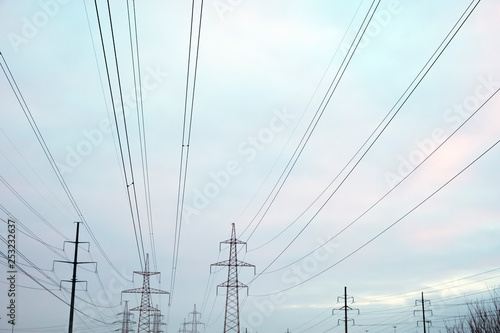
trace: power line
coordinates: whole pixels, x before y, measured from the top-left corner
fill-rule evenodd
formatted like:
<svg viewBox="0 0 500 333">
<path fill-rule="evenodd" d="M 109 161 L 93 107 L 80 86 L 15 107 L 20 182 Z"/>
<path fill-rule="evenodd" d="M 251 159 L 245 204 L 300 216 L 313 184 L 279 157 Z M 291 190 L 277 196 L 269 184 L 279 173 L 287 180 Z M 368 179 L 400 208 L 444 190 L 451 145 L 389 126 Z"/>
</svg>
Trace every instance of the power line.
<svg viewBox="0 0 500 333">
<path fill-rule="evenodd" d="M 256 248 L 249 250 L 252 251 L 262 247 L 270 243 L 286 231 L 302 217 L 320 198 L 347 168 L 354 159 L 369 142 L 372 137 L 376 134 L 378 129 L 382 127 L 382 129 L 378 134 L 373 141 L 333 192 L 315 214 L 309 221 L 306 226 L 313 220 L 331 198 L 338 190 L 364 157 L 385 130 L 420 83 L 448 45 L 455 36 L 472 12 L 479 3 L 479 2 L 474 6 L 465 19 L 460 25 L 458 29 L 453 33 L 454 30 L 459 24 L 462 19 L 467 13 L 471 7 L 474 1 L 467 7 L 467 8 L 441 43 L 436 50 L 400 97 L 386 115 L 361 146 L 329 184 L 303 212 L 291 223 L 270 240 L 264 244 Z M 383 127 L 384 122 L 396 108 L 395 112 L 389 120 Z M 440 47 L 445 45 L 443 49 L 439 53 Z M 433 57 L 437 54 L 439 55 L 433 61 Z M 448 42 L 446 42 L 449 36 L 452 36 Z M 427 65 L 431 64 L 429 68 L 426 70 Z M 422 77 L 419 80 L 419 76 L 424 73 Z M 412 89 L 413 83 L 417 84 Z M 402 101 L 399 107 L 396 106 Z M 404 96 L 409 92 L 410 92 L 408 96 Z"/>
<path fill-rule="evenodd" d="M 363 20 L 363 21 L 354 38 L 348 50 L 348 51 L 334 77 L 314 116 L 289 161 L 272 190 L 259 211 L 242 233 L 243 234 L 253 222 L 267 201 L 269 201 L 268 207 L 265 210 L 259 221 L 247 238 L 247 242 L 251 238 L 254 233 L 271 207 L 281 190 L 303 151 L 330 101 L 344 74 L 351 61 L 354 54 L 368 26 L 380 3 L 380 0 L 377 3 L 374 7 L 376 0 L 373 0 L 371 5 Z M 271 200 L 268 200 L 271 194 L 276 188 L 278 188 Z"/>
<path fill-rule="evenodd" d="M 70 304 L 59 296 L 57 295 L 51 290 L 46 287 L 30 274 L 27 272 L 21 267 L 18 266 L 20 265 L 15 264 L 17 269 L 32 280 L 46 291 L 50 293 L 53 296 L 65 304 L 69 306 Z M 90 316 L 84 312 L 79 310 L 78 308 L 75 308 L 75 311 L 83 315 L 92 320 L 106 325 L 110 324 Z M 4 259 L 8 259 L 7 258 L 6 254 L 1 251 L 0 250 L 0 254 Z"/>
<path fill-rule="evenodd" d="M 135 100 L 136 100 L 137 118 L 137 124 L 139 135 L 140 152 L 141 156 L 142 175 L 144 186 L 144 193 L 149 233 L 149 237 L 151 249 L 151 253 L 154 269 L 157 270 L 157 266 L 156 249 L 154 239 L 154 232 L 152 216 L 151 197 L 150 189 L 149 172 L 147 153 L 147 145 L 145 124 L 143 100 L 142 87 L 141 83 L 142 81 L 140 65 L 140 59 L 136 11 L 135 0 L 132 0 L 133 28 L 132 28 L 129 1 L 127 0 L 127 12 L 129 31 L 129 36 L 132 60 Z M 136 55 L 134 58 L 134 50 Z"/>
<path fill-rule="evenodd" d="M 331 269 L 361 250 L 369 244 L 378 238 L 401 221 L 426 202 L 436 194 L 442 189 L 454 180 L 464 172 L 481 158 L 494 148 L 500 141 L 500 139 L 482 153 L 465 167 L 432 193 L 406 213 L 390 225 L 381 231 L 369 240 L 360 246 L 349 254 L 330 266 L 324 269 L 320 272 L 310 277 L 295 285 L 273 293 L 257 295 L 250 295 L 252 296 L 259 297 L 268 296 L 283 292 L 297 287 L 313 279 Z"/>
<path fill-rule="evenodd" d="M 135 187 L 133 175 L 132 176 L 132 182 L 129 183 L 122 144 L 117 115 L 116 108 L 113 102 L 114 100 L 110 74 L 107 58 L 100 18 L 97 0 L 94 0 L 95 9 L 96 13 L 100 36 L 101 43 L 105 65 L 107 79 L 109 91 L 112 103 L 112 107 L 118 142 L 121 160 L 122 169 L 124 176 L 129 207 L 129 211 L 131 216 L 138 253 L 140 265 L 143 268 L 143 258 L 145 258 L 145 254 L 141 228 L 138 215 L 137 213 L 138 222 L 136 227 L 136 225 L 131 195 L 128 187 L 133 186 L 134 192 L 135 194 Z M 112 24 L 112 18 L 108 1 L 108 11 L 113 42 L 113 46 L 116 69 L 118 76 L 118 78 L 120 101 L 123 112 L 125 131 L 127 134 L 122 90 L 121 87 L 121 82 L 119 78 L 119 72 L 114 35 Z M 128 150 L 129 156 L 129 163 L 131 167 L 131 161 L 130 150 Z M 127 142 L 127 146 L 129 149 L 128 134 L 126 136 Z M 137 199 L 136 201 L 136 209 L 138 214 Z"/>
<path fill-rule="evenodd" d="M 173 249 L 171 279 L 171 285 L 170 289 L 171 295 L 169 305 L 173 298 L 174 293 L 181 236 L 181 230 L 183 219 L 183 211 L 185 196 L 186 181 L 188 168 L 190 146 L 192 125 L 195 96 L 199 54 L 201 35 L 203 12 L 203 0 L 201 0 L 199 16 L 197 40 L 195 52 L 194 69 L 194 73 L 192 81 L 190 104 L 188 108 L 188 103 L 191 63 L 191 56 L 193 33 L 194 22 L 195 0 L 193 0 L 191 8 L 190 31 L 187 68 L 184 107 L 183 125 L 178 183 L 176 211 L 176 218 Z M 167 313 L 167 324 L 169 315 Z"/>
<path fill-rule="evenodd" d="M 334 52 L 332 57 L 317 85 L 301 115 L 291 133 L 286 143 L 283 147 L 270 170 L 269 171 L 259 187 L 247 205 L 235 220 L 236 223 L 241 217 L 248 209 L 253 202 L 264 185 L 277 165 L 286 148 L 287 148 L 291 141 L 291 139 L 305 115 L 318 91 L 326 76 L 333 62 L 353 23 L 355 18 L 356 17 L 363 2 L 363 0 L 361 0 L 342 37 Z M 264 207 L 265 203 L 269 199 L 277 185 L 276 183 L 273 188 L 269 194 L 266 198 L 254 217 L 244 230 L 242 234 L 249 228 L 254 219 L 256 219 L 258 215 Z M 248 251 L 250 252 L 268 244 L 266 243 Z"/>
<path fill-rule="evenodd" d="M 431 152 L 417 165 L 406 175 L 393 187 L 375 202 L 354 220 L 341 230 L 333 236 L 305 255 L 290 263 L 278 269 L 264 273 L 262 274 L 270 274 L 284 269 L 302 260 L 315 252 L 333 240 L 353 225 L 363 217 L 392 192 L 409 177 L 423 164 L 432 156 L 447 142 L 480 110 L 500 91 L 500 87 L 482 104 L 461 124 L 444 140 Z"/>
<path fill-rule="evenodd" d="M 66 206 L 54 192 L 50 188 L 35 169 L 32 166 L 28 161 L 22 152 L 18 149 L 14 143 L 4 131 L 0 127 L 0 130 L 16 153 L 20 156 L 23 161 L 33 173 L 41 184 L 45 187 L 47 191 L 51 194 L 64 209 L 66 209 L 69 214 L 72 214 Z M 2 151 L 2 154 L 7 160 L 15 169 L 37 193 L 39 193 L 42 198 L 57 211 L 65 218 L 70 219 L 67 215 L 59 210 L 52 202 L 48 200 L 48 198 L 39 191 L 15 165 Z"/>
<path fill-rule="evenodd" d="M 15 95 L 17 100 L 35 135 L 45 155 L 65 193 L 81 221 L 84 222 L 84 225 L 95 244 L 111 268 L 117 272 L 121 277 L 121 273 L 116 268 L 104 251 L 97 239 L 90 228 L 78 205 L 71 192 L 54 159 L 41 133 L 21 91 L 2 53 L 0 51 L 0 55 L 5 65 L 5 69 L 1 62 L 0 65 Z"/>
<path fill-rule="evenodd" d="M 0 182 L 2 182 L 6 187 L 8 189 L 30 210 L 31 211 L 43 222 L 48 226 L 55 232 L 64 239 L 69 239 L 63 234 L 48 221 L 34 208 L 9 184 L 0 174 Z"/>
<path fill-rule="evenodd" d="M 385 130 L 400 110 L 422 81 L 455 36 L 479 3 L 479 0 L 473 8 L 469 11 L 472 5 L 472 2 L 460 18 L 434 53 L 421 70 L 417 76 L 394 105 L 386 116 L 375 130 L 365 142 L 355 155 L 351 159 L 337 176 L 327 187 L 323 192 L 330 186 L 349 164 L 382 124 L 383 122 L 392 112 L 395 108 L 396 111 L 364 152 L 352 167 L 339 184 L 320 207 L 299 232 L 287 245 L 260 274 L 255 277 L 252 281 L 256 279 L 268 269 L 293 243 L 312 222 L 319 213 L 326 205 L 347 179 Z M 403 101 L 396 109 L 396 107 L 401 100 Z M 407 91 L 411 92 L 405 97 L 404 97 Z M 446 40 L 450 35 L 452 36 L 447 42 Z M 453 32 L 453 30 L 458 26 L 457 30 Z M 460 22 L 463 17 L 465 18 L 460 24 Z M 434 60 L 433 58 L 437 53 L 437 56 Z M 429 63 L 431 65 L 426 69 L 426 68 Z M 416 82 L 415 87 L 411 86 Z M 440 49 L 444 44 L 444 48 Z M 423 76 L 419 77 L 423 72 Z M 296 222 L 296 219 L 292 224 Z M 311 204 L 308 208 L 312 206 Z"/>
</svg>

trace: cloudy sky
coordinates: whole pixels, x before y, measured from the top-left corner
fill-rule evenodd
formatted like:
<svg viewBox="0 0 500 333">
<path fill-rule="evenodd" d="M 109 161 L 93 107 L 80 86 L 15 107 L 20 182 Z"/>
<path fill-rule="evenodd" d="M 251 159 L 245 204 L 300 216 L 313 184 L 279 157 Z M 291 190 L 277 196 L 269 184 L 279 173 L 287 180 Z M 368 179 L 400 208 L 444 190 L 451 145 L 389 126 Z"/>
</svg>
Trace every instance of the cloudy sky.
<svg viewBox="0 0 500 333">
<path fill-rule="evenodd" d="M 352 332 L 414 332 L 423 330 L 415 300 L 423 296 L 431 302 L 433 330 L 444 330 L 444 324 L 463 314 L 465 301 L 488 296 L 500 281 L 500 246 L 499 169 L 500 96 L 495 95 L 500 86 L 500 2 L 496 0 L 384 0 L 378 1 L 204 0 L 200 27 L 200 1 L 121 1 L 97 1 L 98 12 L 93 1 L 32 0 L 0 0 L 0 185 L 1 253 L 7 255 L 8 219 L 16 222 L 16 298 L 9 297 L 8 262 L 2 257 L 0 331 L 12 331 L 6 307 L 13 298 L 16 306 L 16 332 L 67 332 L 69 309 L 69 284 L 71 265 L 52 261 L 72 261 L 75 235 L 75 221 L 83 221 L 79 239 L 90 243 L 80 247 L 79 261 L 97 261 L 97 265 L 79 265 L 77 290 L 75 332 L 112 332 L 127 300 L 130 308 L 140 305 L 139 294 L 120 294 L 123 289 L 141 288 L 144 257 L 149 252 L 150 270 L 162 273 L 151 277 L 151 287 L 169 291 L 172 298 L 154 295 L 151 301 L 161 309 L 168 332 L 177 332 L 195 305 L 207 332 L 224 330 L 225 289 L 215 287 L 227 280 L 227 268 L 209 265 L 229 259 L 229 248 L 218 243 L 230 238 L 232 222 L 247 248 L 239 247 L 238 258 L 257 268 L 241 268 L 238 279 L 250 288 L 240 290 L 241 329 L 250 332 L 343 332 L 340 309 L 345 285 L 355 302 L 349 318 Z"/>
</svg>

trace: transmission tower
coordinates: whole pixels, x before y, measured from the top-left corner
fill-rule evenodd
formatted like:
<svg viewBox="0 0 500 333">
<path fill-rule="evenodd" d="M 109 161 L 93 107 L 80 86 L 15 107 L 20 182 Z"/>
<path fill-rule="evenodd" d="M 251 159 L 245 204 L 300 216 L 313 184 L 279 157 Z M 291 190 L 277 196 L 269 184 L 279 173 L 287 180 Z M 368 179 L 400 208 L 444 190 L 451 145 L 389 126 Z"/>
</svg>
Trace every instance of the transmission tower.
<svg viewBox="0 0 500 333">
<path fill-rule="evenodd" d="M 161 326 L 166 325 L 162 320 L 163 316 L 158 308 L 158 306 L 156 306 L 157 311 L 154 311 L 152 314 L 152 328 L 151 333 L 161 333 L 165 331 L 161 330 Z"/>
<path fill-rule="evenodd" d="M 416 300 L 415 302 L 415 306 L 419 304 L 417 303 L 421 303 L 422 309 L 423 310 L 414 310 L 414 317 L 416 313 L 417 312 L 422 311 L 422 313 L 423 321 L 422 319 L 423 325 L 423 329 L 424 333 L 426 333 L 426 324 L 430 327 L 432 323 L 430 320 L 426 320 L 425 318 L 425 314 L 426 312 L 430 312 L 432 317 L 432 310 L 425 310 L 425 303 L 427 303 L 430 305 L 431 305 L 430 300 L 424 300 L 424 296 L 422 291 L 421 296 L 421 300 Z M 417 325 L 418 327 L 418 323 L 421 321 L 417 321 Z"/>
<path fill-rule="evenodd" d="M 348 311 L 352 311 L 353 310 L 358 312 L 359 315 L 359 309 L 354 309 L 347 305 L 349 299 L 351 300 L 351 304 L 354 303 L 354 298 L 350 296 L 347 295 L 347 287 L 344 287 L 344 295 L 337 298 L 337 303 L 341 299 L 345 300 L 344 301 L 344 306 L 339 309 L 334 309 L 332 310 L 332 314 L 334 314 L 334 311 L 344 311 L 344 319 L 340 319 L 339 318 L 338 323 L 340 323 L 340 321 L 344 321 L 345 327 L 345 333 L 349 332 L 348 331 L 348 321 L 352 321 L 354 325 L 354 319 L 348 319 Z"/>
<path fill-rule="evenodd" d="M 121 324 L 121 328 L 114 330 L 122 333 L 126 333 L 133 332 L 133 330 L 130 326 L 136 323 L 130 319 L 132 315 L 128 308 L 128 301 L 125 301 L 125 304 L 124 309 L 122 313 L 118 313 L 122 315 L 122 320 L 114 323 L 118 323 Z"/>
<path fill-rule="evenodd" d="M 140 306 L 131 309 L 130 311 L 139 311 L 138 333 L 151 333 L 150 318 L 151 311 L 152 312 L 160 311 L 151 305 L 151 294 L 169 294 L 169 292 L 158 289 L 150 288 L 150 276 L 160 274 L 160 272 L 149 272 L 149 256 L 147 253 L 145 262 L 144 271 L 134 271 L 135 274 L 143 275 L 143 288 L 138 288 L 130 289 L 122 291 L 122 293 L 141 293 L 141 302 Z"/>
<path fill-rule="evenodd" d="M 211 264 L 211 266 L 228 266 L 228 276 L 227 281 L 217 286 L 217 291 L 219 287 L 226 287 L 226 306 L 225 310 L 224 333 L 240 333 L 239 308 L 239 296 L 238 294 L 239 288 L 249 288 L 244 284 L 239 282 L 238 277 L 238 267 L 253 267 L 255 272 L 255 266 L 238 260 L 237 257 L 237 245 L 246 245 L 246 243 L 238 240 L 237 241 L 234 222 L 232 226 L 231 238 L 219 244 L 230 244 L 230 249 L 229 260 L 227 260 Z"/>
<path fill-rule="evenodd" d="M 196 304 L 194 304 L 194 307 L 193 312 L 191 312 L 188 314 L 192 316 L 192 320 L 185 324 L 191 324 L 191 329 L 190 333 L 198 333 L 198 325 L 204 325 L 204 323 L 200 322 L 198 318 L 201 317 L 201 313 L 196 311 Z"/>
<path fill-rule="evenodd" d="M 187 332 L 186 327 L 188 324 L 186 321 L 185 317 L 183 322 L 184 323 L 180 325 L 183 327 L 179 328 L 179 331 L 177 332 L 182 333 L 187 333 L 188 331 Z"/>
</svg>

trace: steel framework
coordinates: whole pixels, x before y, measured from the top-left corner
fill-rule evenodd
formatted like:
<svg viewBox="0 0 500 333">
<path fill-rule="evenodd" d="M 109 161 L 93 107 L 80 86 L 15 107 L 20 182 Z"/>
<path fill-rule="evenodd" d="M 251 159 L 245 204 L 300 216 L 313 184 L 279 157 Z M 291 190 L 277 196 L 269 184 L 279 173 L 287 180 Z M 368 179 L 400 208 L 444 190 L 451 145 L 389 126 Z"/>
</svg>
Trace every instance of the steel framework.
<svg viewBox="0 0 500 333">
<path fill-rule="evenodd" d="M 169 294 L 169 292 L 154 288 L 150 288 L 150 276 L 160 274 L 160 272 L 149 272 L 149 256 L 147 253 L 146 256 L 144 271 L 134 271 L 135 274 L 143 275 L 143 288 L 138 288 L 130 289 L 122 291 L 122 293 L 141 293 L 141 302 L 140 306 L 131 309 L 130 311 L 139 311 L 138 333 L 151 333 L 151 322 L 150 320 L 152 312 L 160 311 L 151 305 L 151 294 Z"/>
<path fill-rule="evenodd" d="M 226 306 L 225 310 L 224 333 L 234 332 L 235 333 L 240 333 L 239 308 L 239 294 L 238 292 L 240 288 L 248 288 L 248 286 L 238 281 L 238 267 L 253 267 L 255 272 L 255 266 L 238 260 L 237 255 L 238 250 L 237 245 L 246 245 L 246 243 L 238 240 L 236 237 L 235 225 L 233 222 L 232 227 L 231 238 L 219 244 L 229 244 L 230 246 L 229 260 L 218 262 L 211 265 L 212 266 L 228 266 L 228 276 L 227 281 L 217 286 L 217 291 L 220 286 L 226 288 Z"/>
</svg>

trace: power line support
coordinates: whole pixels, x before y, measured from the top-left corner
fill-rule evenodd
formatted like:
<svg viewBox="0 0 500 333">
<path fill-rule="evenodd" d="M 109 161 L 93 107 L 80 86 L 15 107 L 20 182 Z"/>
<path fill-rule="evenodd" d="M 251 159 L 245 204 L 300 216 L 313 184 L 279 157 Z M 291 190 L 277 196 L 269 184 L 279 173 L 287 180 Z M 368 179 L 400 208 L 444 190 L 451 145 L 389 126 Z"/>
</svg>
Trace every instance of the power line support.
<svg viewBox="0 0 500 333">
<path fill-rule="evenodd" d="M 156 307 L 157 311 L 153 312 L 152 317 L 153 318 L 152 327 L 151 333 L 162 333 L 165 331 L 161 330 L 161 326 L 166 325 L 166 323 L 162 322 L 163 316 L 158 308 L 158 304 Z"/>
<path fill-rule="evenodd" d="M 73 266 L 73 272 L 71 280 L 63 280 L 60 282 L 71 282 L 72 284 L 71 292 L 70 309 L 69 320 L 68 333 L 73 333 L 74 308 L 75 303 L 76 283 L 79 282 L 83 282 L 88 283 L 85 281 L 77 281 L 77 266 L 80 264 L 96 264 L 96 273 L 97 271 L 97 262 L 78 262 L 78 252 L 79 244 L 89 244 L 89 242 L 79 242 L 79 229 L 81 222 L 74 222 L 77 224 L 75 241 L 65 241 L 63 244 L 63 251 L 65 243 L 73 243 L 75 248 L 74 251 L 74 261 L 68 261 L 54 260 L 53 265 L 54 270 L 54 264 L 57 262 L 72 264 Z"/>
<path fill-rule="evenodd" d="M 182 328 L 181 329 L 180 327 L 178 332 L 181 333 L 187 333 L 186 326 L 189 324 L 186 321 L 185 317 L 184 320 L 182 324 L 181 323 Z"/>
<path fill-rule="evenodd" d="M 198 333 L 198 325 L 205 325 L 204 323 L 200 322 L 198 318 L 201 317 L 201 313 L 196 311 L 196 304 L 194 304 L 194 307 L 193 312 L 190 312 L 189 315 L 192 315 L 192 319 L 190 323 L 189 321 L 187 324 L 191 324 L 191 333 Z"/>
<path fill-rule="evenodd" d="M 348 321 L 352 321 L 354 326 L 354 319 L 348 319 L 348 311 L 357 311 L 359 315 L 359 309 L 354 309 L 347 305 L 348 303 L 348 299 L 352 299 L 351 304 L 354 303 L 354 298 L 347 295 L 347 287 L 344 287 L 344 295 L 337 298 L 337 302 L 339 302 L 339 298 L 344 300 L 344 306 L 339 309 L 333 309 L 332 311 L 332 315 L 335 314 L 335 310 L 344 312 L 344 319 L 339 319 L 338 322 L 339 325 L 340 321 L 344 321 L 345 327 L 345 333 L 349 332 L 348 331 Z"/>
<path fill-rule="evenodd" d="M 118 314 L 118 315 L 122 314 L 122 320 L 120 321 L 114 322 L 117 324 L 121 324 L 121 328 L 115 330 L 115 331 L 123 333 L 129 333 L 133 331 L 132 327 L 131 329 L 131 324 L 135 324 L 135 322 L 131 320 L 131 318 L 132 314 L 130 312 L 128 308 L 128 301 L 125 301 L 124 309 L 123 312 Z"/>
<path fill-rule="evenodd" d="M 426 333 L 426 324 L 430 325 L 428 326 L 430 327 L 432 323 L 430 320 L 427 320 L 426 322 L 425 315 L 426 311 L 430 311 L 432 317 L 432 310 L 425 310 L 425 303 L 428 303 L 429 307 L 431 305 L 430 300 L 424 300 L 424 296 L 422 291 L 421 296 L 421 300 L 416 300 L 415 303 L 415 307 L 420 302 L 423 310 L 414 310 L 414 315 L 415 317 L 415 313 L 419 311 L 422 311 L 423 323 L 423 325 L 424 333 Z M 421 321 L 417 321 L 417 327 L 419 322 Z"/>
<path fill-rule="evenodd" d="M 237 245 L 246 245 L 246 242 L 241 241 L 236 238 L 235 225 L 236 224 L 232 223 L 232 230 L 230 239 L 220 243 L 219 250 L 221 249 L 221 244 L 230 244 L 230 249 L 229 260 L 227 260 L 215 263 L 210 266 L 228 266 L 228 277 L 227 281 L 217 286 L 217 291 L 219 287 L 226 287 L 226 306 L 225 310 L 224 333 L 240 333 L 239 308 L 239 288 L 247 288 L 248 293 L 248 286 L 242 283 L 238 279 L 238 267 L 253 267 L 255 272 L 255 265 L 249 264 L 242 261 L 238 261 L 237 256 Z"/>
<path fill-rule="evenodd" d="M 169 292 L 154 288 L 150 288 L 150 276 L 160 274 L 160 272 L 149 272 L 149 254 L 146 254 L 146 258 L 145 262 L 144 271 L 134 271 L 135 274 L 143 275 L 143 288 L 138 288 L 130 289 L 122 291 L 122 293 L 141 293 L 141 302 L 140 306 L 131 309 L 130 311 L 139 311 L 138 333 L 150 333 L 151 326 L 150 323 L 150 313 L 153 312 L 159 311 L 158 309 L 152 306 L 151 299 L 151 294 L 169 294 Z"/>
</svg>

